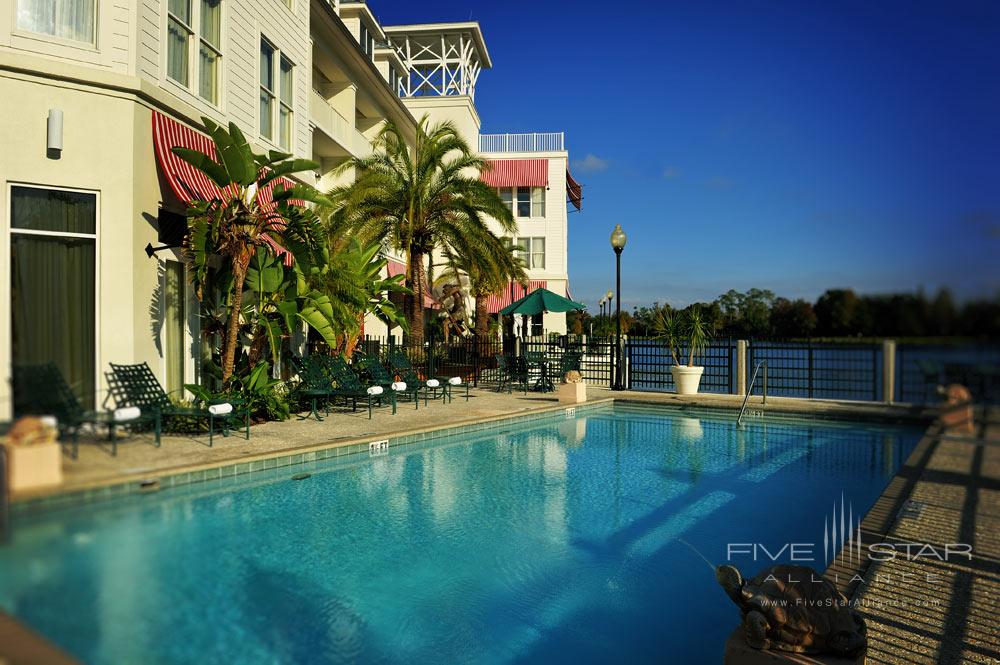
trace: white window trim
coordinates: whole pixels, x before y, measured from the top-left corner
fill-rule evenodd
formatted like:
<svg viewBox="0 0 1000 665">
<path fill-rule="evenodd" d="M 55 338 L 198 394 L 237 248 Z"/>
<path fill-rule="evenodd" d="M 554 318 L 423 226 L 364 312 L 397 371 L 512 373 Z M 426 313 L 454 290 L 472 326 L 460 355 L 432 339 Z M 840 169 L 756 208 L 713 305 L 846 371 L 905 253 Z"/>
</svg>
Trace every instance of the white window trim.
<svg viewBox="0 0 1000 665">
<path fill-rule="evenodd" d="M 181 264 L 184 276 L 183 285 L 184 289 L 185 329 L 182 347 L 186 351 L 195 349 L 200 337 L 200 322 L 198 314 L 200 306 L 190 282 L 187 278 L 186 261 L 179 250 L 174 249 L 162 260 L 162 264 L 171 263 Z M 163 379 L 164 387 L 167 382 L 167 337 L 169 333 L 167 327 L 166 293 L 167 281 L 167 274 L 165 269 L 159 279 L 160 291 L 162 295 L 159 310 L 160 321 L 159 336 L 161 341 L 160 366 L 160 375 Z M 184 353 L 184 367 L 183 371 L 185 384 L 193 384 L 197 383 L 198 360 L 195 353 Z M 184 388 L 184 395 L 189 396 L 188 391 Z"/>
<path fill-rule="evenodd" d="M 225 97 L 225 53 L 224 46 L 226 42 L 228 21 L 226 19 L 228 4 L 227 0 L 220 0 L 220 31 L 218 48 L 206 42 L 200 34 L 201 13 L 200 0 L 188 0 L 191 4 L 192 23 L 188 25 L 175 16 L 174 19 L 189 31 L 187 51 L 189 82 L 185 84 L 171 77 L 168 72 L 169 64 L 169 24 L 173 15 L 169 10 L 169 2 L 164 0 L 162 4 L 163 28 L 161 36 L 163 46 L 161 57 L 161 80 L 184 91 L 208 107 L 223 112 L 223 101 Z M 218 99 L 214 101 L 202 97 L 200 93 L 200 47 L 202 43 L 217 54 L 217 81 Z"/>
<path fill-rule="evenodd" d="M 511 190 L 511 211 L 514 218 L 521 220 L 543 220 L 547 218 L 548 210 L 548 187 L 540 186 L 527 186 L 529 191 L 528 196 L 529 216 L 523 216 L 518 214 L 517 186 L 513 187 L 505 187 L 497 188 L 499 196 L 502 190 Z M 537 216 L 533 215 L 532 192 L 535 188 L 544 191 L 542 207 L 546 209 L 543 215 Z"/>
<path fill-rule="evenodd" d="M 548 237 L 544 235 L 526 235 L 507 238 L 510 247 L 520 247 L 524 249 L 524 252 L 519 251 L 515 252 L 517 258 L 521 259 L 524 264 L 525 270 L 546 271 L 548 263 L 548 250 L 549 244 Z M 536 267 L 532 266 L 532 259 L 533 247 L 536 240 L 541 240 L 544 244 L 544 249 L 540 252 L 542 255 L 542 267 Z"/>
<path fill-rule="evenodd" d="M 276 148 L 281 151 L 295 154 L 296 132 L 295 124 L 296 120 L 295 108 L 296 94 L 296 72 L 298 68 L 296 62 L 264 34 L 260 32 L 258 41 L 257 58 L 257 89 L 258 93 L 256 118 L 257 136 L 259 140 Z M 260 60 L 260 42 L 266 42 L 273 50 L 272 79 L 275 89 L 265 88 L 261 83 Z M 266 91 L 272 98 L 271 120 L 272 136 L 268 137 L 261 134 L 260 120 L 259 95 L 260 91 Z M 287 105 L 281 97 L 281 65 L 283 59 L 291 65 L 292 84 L 291 89 L 291 99 Z M 291 129 L 288 146 L 281 146 L 281 107 L 287 108 L 290 113 L 291 123 Z"/>
<path fill-rule="evenodd" d="M 10 257 L 11 247 L 11 236 L 15 234 L 28 235 L 70 237 L 94 239 L 95 248 L 94 288 L 95 292 L 94 330 L 95 336 L 94 352 L 95 370 L 94 379 L 95 397 L 95 407 L 100 407 L 107 392 L 104 388 L 101 357 L 101 319 L 102 303 L 101 284 L 101 191 L 30 182 L 7 181 L 4 219 L 6 226 L 1 230 L 0 247 L 4 256 Z M 50 191 L 63 191 L 93 195 L 95 199 L 95 230 L 94 234 L 17 229 L 13 228 L 12 191 L 14 187 L 29 188 Z M 10 265 L 8 260 L 6 269 L 0 271 L 0 327 L 4 332 L 0 337 L 0 347 L 3 351 L 0 357 L 0 369 L 6 378 L 12 375 L 13 358 L 10 298 L 11 298 Z M 0 391 L 0 418 L 9 419 L 13 412 L 12 386 L 6 381 Z"/>
<path fill-rule="evenodd" d="M 12 0 L 11 25 L 11 36 L 47 42 L 55 45 L 75 48 L 99 53 L 100 47 L 103 14 L 100 10 L 100 0 L 94 0 L 94 37 L 92 41 L 81 41 L 60 37 L 46 33 L 33 31 L 19 27 L 17 22 L 18 0 Z"/>
</svg>

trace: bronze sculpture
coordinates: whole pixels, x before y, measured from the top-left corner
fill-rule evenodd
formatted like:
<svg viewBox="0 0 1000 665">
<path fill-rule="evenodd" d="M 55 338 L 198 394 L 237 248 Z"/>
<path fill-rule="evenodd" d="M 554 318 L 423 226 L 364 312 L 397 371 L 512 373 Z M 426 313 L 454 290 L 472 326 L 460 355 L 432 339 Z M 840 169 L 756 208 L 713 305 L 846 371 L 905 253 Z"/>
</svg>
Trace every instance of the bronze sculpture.
<svg viewBox="0 0 1000 665">
<path fill-rule="evenodd" d="M 850 606 L 846 597 L 830 582 L 806 566 L 776 565 L 766 569 L 750 580 L 744 580 L 736 566 L 721 565 L 715 568 L 716 578 L 727 594 L 741 610 L 747 643 L 754 648 L 813 654 L 827 654 L 845 657 L 858 657 L 867 647 L 866 625 L 860 614 Z"/>
</svg>

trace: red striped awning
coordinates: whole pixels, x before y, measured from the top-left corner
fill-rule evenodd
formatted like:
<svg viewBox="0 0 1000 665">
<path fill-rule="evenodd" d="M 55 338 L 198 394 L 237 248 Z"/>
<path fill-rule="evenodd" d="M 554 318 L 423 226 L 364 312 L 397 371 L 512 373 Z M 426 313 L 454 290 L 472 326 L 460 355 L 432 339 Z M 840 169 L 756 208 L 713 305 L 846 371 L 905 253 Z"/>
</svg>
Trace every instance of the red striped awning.
<svg viewBox="0 0 1000 665">
<path fill-rule="evenodd" d="M 220 188 L 206 175 L 183 160 L 171 151 L 171 147 L 184 147 L 201 152 L 215 159 L 216 155 L 214 143 L 209 137 L 156 111 L 152 111 L 152 124 L 154 151 L 160 168 L 172 191 L 183 203 L 189 203 L 193 200 L 209 200 L 231 196 L 234 188 Z M 258 192 L 258 200 L 265 210 L 273 210 L 276 206 L 273 200 L 274 189 L 279 183 L 286 189 L 291 189 L 294 183 L 286 178 L 277 178 Z M 293 265 L 293 256 L 269 236 L 265 235 L 263 239 L 273 250 L 277 256 L 282 256 L 286 266 Z"/>
<path fill-rule="evenodd" d="M 488 160 L 490 167 L 482 173 L 482 180 L 487 184 L 493 187 L 548 186 L 548 159 L 498 159 L 496 160 Z"/>
<path fill-rule="evenodd" d="M 578 211 L 581 210 L 582 204 L 582 187 L 572 176 L 568 169 L 566 175 L 566 181 L 567 193 L 569 200 Z"/>
<path fill-rule="evenodd" d="M 540 288 L 547 288 L 547 280 L 530 280 L 526 288 L 520 284 L 514 282 L 510 282 L 505 290 L 499 294 L 492 295 L 487 297 L 487 311 L 494 315 L 504 308 L 522 298 L 528 294 Z"/>
<path fill-rule="evenodd" d="M 393 277 L 399 275 L 406 275 L 406 267 L 404 263 L 391 259 L 387 259 L 387 263 L 388 277 Z M 424 295 L 424 307 L 432 309 L 440 309 L 440 305 L 434 300 L 430 293 L 429 289 L 426 289 Z"/>
</svg>

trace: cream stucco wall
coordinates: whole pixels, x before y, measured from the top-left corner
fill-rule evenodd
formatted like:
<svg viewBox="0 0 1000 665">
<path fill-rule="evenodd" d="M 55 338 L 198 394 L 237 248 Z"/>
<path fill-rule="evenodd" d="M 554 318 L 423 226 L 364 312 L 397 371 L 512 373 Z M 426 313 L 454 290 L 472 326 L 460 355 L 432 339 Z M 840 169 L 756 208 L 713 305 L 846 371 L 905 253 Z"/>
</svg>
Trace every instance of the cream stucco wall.
<svg viewBox="0 0 1000 665">
<path fill-rule="evenodd" d="M 143 249 L 148 242 L 157 245 L 155 222 L 161 196 L 152 145 L 150 108 L 130 94 L 73 83 L 59 83 L 30 76 L 5 73 L 0 78 L 0 114 L 5 120 L 4 159 L 0 160 L 0 236 L 3 246 L 0 280 L 0 376 L 10 377 L 10 281 L 9 248 L 10 214 L 9 188 L 11 184 L 77 189 L 95 193 L 98 199 L 97 240 L 97 316 L 96 383 L 98 405 L 108 396 L 104 375 L 109 363 L 148 362 L 162 378 L 164 363 L 150 314 L 159 281 L 158 260 L 148 258 Z M 46 116 L 52 107 L 64 112 L 64 147 L 58 160 L 46 156 Z M 0 418 L 9 417 L 11 405 L 9 381 L 0 381 Z M 189 344 L 197 336 L 189 329 Z"/>
</svg>

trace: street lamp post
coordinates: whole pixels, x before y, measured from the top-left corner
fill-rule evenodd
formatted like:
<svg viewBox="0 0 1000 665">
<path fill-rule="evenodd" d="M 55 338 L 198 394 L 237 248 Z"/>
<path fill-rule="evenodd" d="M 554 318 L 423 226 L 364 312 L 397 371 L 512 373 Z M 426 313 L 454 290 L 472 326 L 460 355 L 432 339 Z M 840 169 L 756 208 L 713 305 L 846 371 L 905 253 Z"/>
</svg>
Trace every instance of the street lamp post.
<svg viewBox="0 0 1000 665">
<path fill-rule="evenodd" d="M 619 223 L 617 224 L 609 239 L 616 256 L 616 332 L 614 374 L 613 390 L 619 391 L 624 389 L 623 380 L 621 349 L 621 254 L 626 245 L 627 238 Z"/>
</svg>

